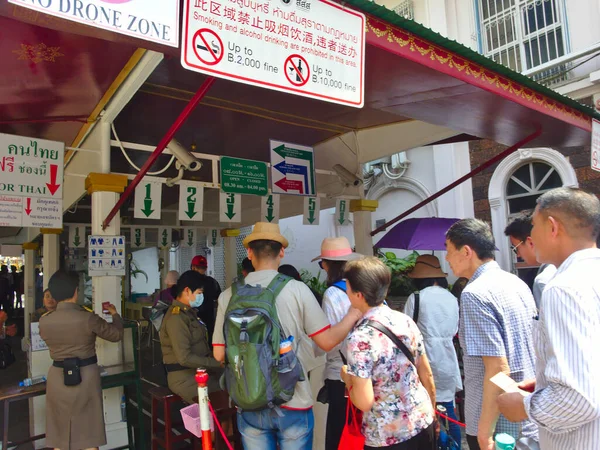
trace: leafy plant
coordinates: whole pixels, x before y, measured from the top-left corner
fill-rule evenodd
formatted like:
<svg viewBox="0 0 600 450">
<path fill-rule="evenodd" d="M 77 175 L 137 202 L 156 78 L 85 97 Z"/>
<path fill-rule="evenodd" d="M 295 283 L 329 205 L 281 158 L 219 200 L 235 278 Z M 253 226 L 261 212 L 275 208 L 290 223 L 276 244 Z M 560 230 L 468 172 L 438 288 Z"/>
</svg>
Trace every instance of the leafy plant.
<svg viewBox="0 0 600 450">
<path fill-rule="evenodd" d="M 146 283 L 149 281 L 148 276 L 146 272 L 140 269 L 135 260 L 132 259 L 130 263 L 130 274 L 132 277 L 137 279 L 138 274 L 139 275 L 143 275 L 146 279 Z"/>
<path fill-rule="evenodd" d="M 327 288 L 326 280 L 321 281 L 320 279 L 321 273 L 320 269 L 316 276 L 312 275 L 312 273 L 305 269 L 300 269 L 300 275 L 303 282 L 316 292 L 322 296 Z"/>
<path fill-rule="evenodd" d="M 415 266 L 416 260 L 419 255 L 415 250 L 409 255 L 403 258 L 398 258 L 394 252 L 383 252 L 379 251 L 377 256 L 389 267 L 392 273 L 392 278 L 389 293 L 389 295 L 398 296 L 407 296 L 416 290 L 413 281 L 407 275 Z"/>
</svg>

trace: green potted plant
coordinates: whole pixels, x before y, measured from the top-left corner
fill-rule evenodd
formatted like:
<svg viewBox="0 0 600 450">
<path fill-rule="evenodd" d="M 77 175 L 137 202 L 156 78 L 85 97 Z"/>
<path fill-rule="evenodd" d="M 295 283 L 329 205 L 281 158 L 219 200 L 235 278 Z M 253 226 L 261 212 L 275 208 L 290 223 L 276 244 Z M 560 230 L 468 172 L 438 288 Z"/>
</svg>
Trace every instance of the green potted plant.
<svg viewBox="0 0 600 450">
<path fill-rule="evenodd" d="M 390 307 L 398 310 L 402 310 L 408 296 L 416 290 L 412 280 L 407 275 L 415 266 L 416 260 L 419 255 L 416 251 L 405 257 L 401 258 L 397 257 L 395 253 L 378 251 L 377 256 L 391 269 L 392 278 L 387 300 Z"/>
</svg>

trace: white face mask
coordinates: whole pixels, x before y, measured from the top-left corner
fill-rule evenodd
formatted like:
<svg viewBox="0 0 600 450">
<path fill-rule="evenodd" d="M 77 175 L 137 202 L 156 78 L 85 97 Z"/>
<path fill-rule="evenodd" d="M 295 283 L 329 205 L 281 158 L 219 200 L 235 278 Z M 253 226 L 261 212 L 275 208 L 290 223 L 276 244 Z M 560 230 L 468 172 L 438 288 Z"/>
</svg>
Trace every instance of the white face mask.
<svg viewBox="0 0 600 450">
<path fill-rule="evenodd" d="M 204 299 L 204 294 L 202 293 L 197 293 L 194 300 L 190 302 L 190 307 L 196 308 L 200 307 L 203 303 Z"/>
</svg>

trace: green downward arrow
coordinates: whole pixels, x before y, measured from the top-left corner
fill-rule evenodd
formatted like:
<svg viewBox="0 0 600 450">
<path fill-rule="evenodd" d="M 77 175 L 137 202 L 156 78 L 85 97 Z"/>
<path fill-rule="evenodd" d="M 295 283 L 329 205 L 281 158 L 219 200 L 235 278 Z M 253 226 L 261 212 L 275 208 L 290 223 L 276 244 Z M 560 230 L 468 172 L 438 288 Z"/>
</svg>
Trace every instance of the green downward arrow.
<svg viewBox="0 0 600 450">
<path fill-rule="evenodd" d="M 344 201 L 340 201 L 339 206 L 339 217 L 338 221 L 342 226 L 345 222 L 345 218 L 346 202 Z"/>
<path fill-rule="evenodd" d="M 148 217 L 155 211 L 150 208 L 152 208 L 151 187 L 151 183 L 145 184 L 146 194 L 144 201 L 144 207 L 141 211 L 143 212 L 146 217 Z"/>
<path fill-rule="evenodd" d="M 214 230 L 211 232 L 212 236 L 212 246 L 216 246 L 217 244 L 217 234 L 216 230 Z"/>
<path fill-rule="evenodd" d="M 213 237 L 212 242 L 212 246 L 216 246 L 217 245 L 217 241 L 215 237 Z"/>
<path fill-rule="evenodd" d="M 166 246 L 168 242 L 168 232 L 165 228 L 162 233 L 162 246 Z"/>
<path fill-rule="evenodd" d="M 266 218 L 268 222 L 272 222 L 274 218 L 273 211 L 273 207 L 268 207 L 267 209 L 267 213 Z"/>
<path fill-rule="evenodd" d="M 227 204 L 227 211 L 225 214 L 230 220 L 237 214 L 233 212 L 234 210 L 234 204 Z"/>
<path fill-rule="evenodd" d="M 195 209 L 195 202 L 192 202 L 188 201 L 187 204 L 188 207 L 186 212 L 185 210 L 186 215 L 191 219 L 198 213 L 194 211 Z"/>
<path fill-rule="evenodd" d="M 188 231 L 188 245 L 191 246 L 193 245 L 193 233 L 192 231 Z"/>
<path fill-rule="evenodd" d="M 75 228 L 75 234 L 73 242 L 73 243 L 77 248 L 81 242 L 79 235 L 79 228 Z"/>
<path fill-rule="evenodd" d="M 141 246 L 141 241 L 139 237 L 136 237 L 135 244 L 137 247 Z"/>
<path fill-rule="evenodd" d="M 315 220 L 314 214 L 314 210 L 309 210 L 308 219 L 307 219 L 310 224 L 312 224 Z"/>
</svg>

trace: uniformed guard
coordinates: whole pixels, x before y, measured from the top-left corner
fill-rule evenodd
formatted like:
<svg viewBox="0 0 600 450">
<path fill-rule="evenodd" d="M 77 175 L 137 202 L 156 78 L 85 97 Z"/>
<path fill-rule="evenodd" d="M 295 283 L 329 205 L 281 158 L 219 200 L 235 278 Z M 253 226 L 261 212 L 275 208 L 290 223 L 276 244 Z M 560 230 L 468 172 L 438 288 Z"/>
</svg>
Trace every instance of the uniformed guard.
<svg viewBox="0 0 600 450">
<path fill-rule="evenodd" d="M 195 308 L 201 306 L 204 300 L 203 291 L 203 275 L 191 270 L 183 273 L 174 287 L 173 295 L 175 299 L 165 315 L 159 334 L 160 338 L 164 364 L 168 374 L 167 378 L 169 389 L 191 404 L 197 396 L 197 384 L 194 378 L 196 368 L 201 368 L 209 371 L 209 393 L 220 389 L 218 384 L 222 365 L 212 357 L 212 351 L 208 342 L 208 334 L 206 325 L 198 318 Z"/>
<path fill-rule="evenodd" d="M 102 394 L 100 376 L 95 349 L 96 336 L 115 343 L 123 338 L 123 321 L 112 304 L 107 308 L 113 319 L 112 325 L 91 310 L 77 304 L 79 280 L 78 273 L 59 271 L 54 274 L 49 281 L 49 289 L 53 297 L 58 303 L 56 310 L 45 314 L 40 320 L 40 335 L 48 346 L 53 363 L 48 372 L 46 391 L 46 447 L 64 450 L 75 449 L 94 449 L 106 444 Z"/>
</svg>

